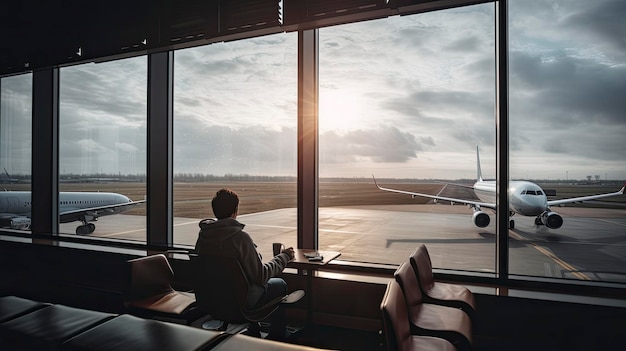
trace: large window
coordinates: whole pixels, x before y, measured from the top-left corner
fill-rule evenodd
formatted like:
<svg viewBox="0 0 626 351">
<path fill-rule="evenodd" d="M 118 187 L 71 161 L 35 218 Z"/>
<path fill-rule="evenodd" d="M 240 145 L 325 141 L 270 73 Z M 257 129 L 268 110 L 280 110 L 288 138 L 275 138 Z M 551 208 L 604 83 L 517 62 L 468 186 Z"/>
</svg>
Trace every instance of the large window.
<svg viewBox="0 0 626 351">
<path fill-rule="evenodd" d="M 156 200 L 173 202 L 173 245 L 195 245 L 200 220 L 214 217 L 210 201 L 219 188 L 230 188 L 240 194 L 239 220 L 245 224 L 264 258 L 271 256 L 271 242 L 297 247 L 299 220 L 307 225 L 306 234 L 318 232 L 319 249 L 341 251 L 340 260 L 394 265 L 405 261 L 419 243 L 427 244 L 435 268 L 502 274 L 502 278 L 535 278 L 617 283 L 626 283 L 626 245 L 623 234 L 626 223 L 626 196 L 619 193 L 626 179 L 624 164 L 626 145 L 626 84 L 626 8 L 621 0 L 510 0 L 508 18 L 496 21 L 497 2 L 349 23 L 347 13 L 333 26 L 325 16 L 324 27 L 304 32 L 305 43 L 298 43 L 298 32 L 281 33 L 175 50 L 173 87 L 159 86 L 173 92 L 173 130 L 150 129 L 150 139 L 165 140 L 173 133 L 173 166 L 167 157 L 150 157 L 151 166 L 173 171 L 173 197 Z M 140 57 L 60 68 L 59 137 L 60 226 L 61 233 L 146 242 L 146 171 L 147 151 L 148 57 Z M 0 79 L 0 184 L 0 227 L 29 230 L 32 144 L 32 74 L 23 74 Z M 496 29 L 507 20 L 508 54 L 507 90 L 501 100 L 509 111 L 497 110 Z M 319 184 L 317 229 L 311 207 L 296 211 L 298 184 L 305 200 Z M 510 202 L 495 212 L 495 181 L 508 191 Z M 314 118 L 317 107 L 318 121 L 305 120 L 319 127 L 315 137 L 298 128 L 298 118 Z M 497 166 L 508 170 L 509 179 L 496 179 Z M 496 218 L 506 219 L 509 229 L 498 232 Z M 302 167 L 298 168 L 298 139 L 303 150 Z M 303 68 L 304 81 L 298 82 L 298 65 Z M 298 183 L 298 170 L 308 172 Z M 505 151 L 503 158 L 496 162 L 497 151 Z M 317 73 L 320 86 L 310 85 Z M 496 262 L 496 257 L 508 258 L 509 262 Z M 156 78 L 151 84 L 167 84 Z"/>
<path fill-rule="evenodd" d="M 319 212 L 319 240 L 321 248 L 342 251 L 341 259 L 394 264 L 406 261 L 419 242 L 427 245 L 435 267 L 493 272 L 495 265 L 495 214 L 487 208 L 481 209 L 493 219 L 488 227 L 478 228 L 473 224 L 473 211 L 464 205 L 451 206 L 449 201 L 434 203 L 432 199 L 379 190 L 374 184 L 372 174 L 376 177 L 379 185 L 393 189 L 472 200 L 477 197 L 463 185 L 472 185 L 476 180 L 476 148 L 480 147 L 483 176 L 493 178 L 495 174 L 495 134 L 494 95 L 495 87 L 494 4 L 487 4 L 408 16 L 400 16 L 320 29 L 319 168 L 320 179 Z M 445 185 L 444 182 L 462 185 Z"/>
<path fill-rule="evenodd" d="M 30 230 L 30 207 L 32 139 L 32 126 L 31 122 L 32 110 L 32 74 L 24 74 L 18 76 L 8 77 L 0 79 L 0 180 L 3 188 L 0 194 L 0 227 L 24 230 Z"/>
<path fill-rule="evenodd" d="M 102 237 L 146 241 L 145 204 L 123 207 L 124 202 L 145 200 L 146 184 L 147 60 L 146 56 L 104 63 L 79 65 L 60 69 L 59 147 L 60 233 L 88 235 Z"/>
<path fill-rule="evenodd" d="M 241 201 L 238 220 L 244 224 L 258 246 L 259 252 L 265 257 L 271 257 L 271 242 L 282 241 L 285 245 L 296 246 L 296 232 L 297 88 L 297 33 L 279 34 L 176 51 L 175 56 L 174 113 L 174 243 L 194 245 L 197 238 L 199 220 L 214 217 L 211 207 L 211 199 L 219 188 L 230 188 L 238 193 Z"/>
<path fill-rule="evenodd" d="M 626 103 L 624 99 L 626 76 L 626 47 L 623 42 L 626 32 L 626 8 L 622 0 L 572 1 L 510 1 L 510 172 L 512 181 L 531 180 L 548 193 L 548 201 L 619 191 L 626 178 L 624 163 L 626 156 Z M 626 282 L 626 248 L 624 236 L 626 221 L 626 196 L 622 195 L 550 207 L 551 218 L 562 219 L 551 222 L 547 218 L 547 210 L 540 209 L 545 214 L 538 221 L 533 214 L 529 217 L 515 216 L 515 229 L 510 231 L 510 272 L 515 274 L 596 281 Z M 523 186 L 511 196 L 528 199 L 542 197 L 536 194 L 521 194 Z"/>
</svg>

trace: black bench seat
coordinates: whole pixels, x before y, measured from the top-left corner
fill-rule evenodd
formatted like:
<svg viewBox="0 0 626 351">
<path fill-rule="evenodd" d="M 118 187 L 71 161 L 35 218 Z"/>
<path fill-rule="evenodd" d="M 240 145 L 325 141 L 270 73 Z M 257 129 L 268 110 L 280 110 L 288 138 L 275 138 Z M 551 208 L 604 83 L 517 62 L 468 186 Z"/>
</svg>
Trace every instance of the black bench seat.
<svg viewBox="0 0 626 351">
<path fill-rule="evenodd" d="M 58 351 L 113 351 L 117 350 L 150 351 L 170 350 L 185 351 L 234 351 L 247 350 L 270 351 L 304 351 L 323 350 L 310 347 L 267 340 L 240 334 L 236 335 L 156 320 L 146 319 L 127 314 L 119 315 L 71 307 L 58 304 L 41 303 L 13 296 L 0 297 L 0 350 L 5 351 L 43 350 Z"/>
<path fill-rule="evenodd" d="M 0 298 L 0 323 L 7 321 L 36 310 L 50 305 L 52 304 L 39 302 L 19 297 L 13 296 L 7 296 Z"/>
<path fill-rule="evenodd" d="M 152 351 L 167 350 L 210 350 L 213 344 L 219 342 L 223 333 L 190 327 L 178 324 L 145 319 L 130 315 L 124 314 L 107 321 L 76 336 L 64 343 L 60 350 L 66 351 L 129 350 L 137 351 L 148 350 Z"/>
<path fill-rule="evenodd" d="M 66 340 L 98 324 L 115 317 L 115 315 L 107 313 L 82 309 L 61 305 L 49 305 L 13 319 L 0 323 L 0 350 L 58 350 L 60 345 Z"/>
</svg>

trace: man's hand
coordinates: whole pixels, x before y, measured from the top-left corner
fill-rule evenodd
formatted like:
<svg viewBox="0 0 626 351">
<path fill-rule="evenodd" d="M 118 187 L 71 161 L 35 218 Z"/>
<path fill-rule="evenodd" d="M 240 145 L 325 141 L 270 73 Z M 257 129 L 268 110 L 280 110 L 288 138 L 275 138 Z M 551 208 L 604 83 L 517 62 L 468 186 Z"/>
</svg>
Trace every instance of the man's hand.
<svg viewBox="0 0 626 351">
<path fill-rule="evenodd" d="M 289 257 L 291 262 L 295 257 L 295 252 L 293 248 L 294 247 L 291 247 L 283 249 L 281 253 L 286 253 Z"/>
</svg>

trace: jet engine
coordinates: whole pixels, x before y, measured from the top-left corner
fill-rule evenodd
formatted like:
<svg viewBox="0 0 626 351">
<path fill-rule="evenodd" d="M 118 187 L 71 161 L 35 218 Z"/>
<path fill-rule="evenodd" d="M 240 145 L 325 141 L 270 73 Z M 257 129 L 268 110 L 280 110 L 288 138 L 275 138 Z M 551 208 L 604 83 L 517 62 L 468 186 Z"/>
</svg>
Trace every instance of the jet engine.
<svg viewBox="0 0 626 351">
<path fill-rule="evenodd" d="M 13 217 L 15 218 L 11 218 L 10 225 L 12 229 L 22 230 L 26 230 L 30 229 L 31 221 L 31 219 L 27 217 Z"/>
<path fill-rule="evenodd" d="M 557 229 L 561 227 L 563 223 L 563 219 L 558 213 L 550 211 L 546 211 L 540 215 L 539 218 L 542 224 L 551 229 Z"/>
<path fill-rule="evenodd" d="M 474 225 L 480 228 L 483 228 L 488 226 L 490 222 L 490 218 L 488 214 L 482 211 L 478 210 L 475 210 L 472 218 Z"/>
</svg>

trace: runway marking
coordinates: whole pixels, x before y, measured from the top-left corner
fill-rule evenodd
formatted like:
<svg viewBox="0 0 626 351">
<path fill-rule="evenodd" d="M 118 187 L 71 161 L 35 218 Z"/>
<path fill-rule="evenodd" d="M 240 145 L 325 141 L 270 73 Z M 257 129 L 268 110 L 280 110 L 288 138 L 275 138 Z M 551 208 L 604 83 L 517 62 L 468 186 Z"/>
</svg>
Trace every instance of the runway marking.
<svg viewBox="0 0 626 351">
<path fill-rule="evenodd" d="M 253 226 L 271 228 L 290 229 L 297 229 L 297 227 L 291 226 L 284 226 L 272 225 L 254 224 L 246 224 L 246 226 Z"/>
<path fill-rule="evenodd" d="M 198 223 L 201 221 L 199 220 L 194 220 L 196 221 L 183 222 L 185 223 L 174 224 L 174 226 L 179 226 L 193 224 Z"/>
<path fill-rule="evenodd" d="M 598 218 L 597 220 L 600 221 L 606 222 L 612 224 L 626 227 L 626 223 L 616 222 L 610 220 Z"/>
<path fill-rule="evenodd" d="M 283 226 L 271 225 L 253 224 L 249 224 L 249 226 L 254 226 L 270 228 L 275 228 L 286 229 L 297 230 L 297 227 L 291 226 Z M 358 232 L 342 230 L 324 229 L 319 228 L 318 231 L 321 232 L 343 233 L 350 234 L 363 234 L 362 232 Z"/>
<path fill-rule="evenodd" d="M 341 230 L 325 229 L 318 229 L 318 231 L 323 232 L 339 233 L 356 234 L 365 234 L 362 232 L 357 232 Z"/>
<path fill-rule="evenodd" d="M 112 237 L 127 234 L 141 232 L 147 230 L 144 228 L 140 229 L 132 230 L 127 231 L 105 234 L 97 235 L 97 237 Z M 189 222 L 175 224 L 174 227 L 178 226 L 191 224 L 199 222 L 197 221 L 191 221 Z"/>
<path fill-rule="evenodd" d="M 119 232 L 107 234 L 97 235 L 97 237 L 109 237 L 116 236 L 124 234 L 134 233 L 139 232 L 145 232 L 145 228 L 141 229 L 131 230 L 129 231 Z"/>
<path fill-rule="evenodd" d="M 583 273 L 579 272 L 576 268 L 571 265 L 558 257 L 551 252 L 531 241 L 528 241 L 529 244 L 533 246 L 536 250 L 550 258 L 563 268 L 571 272 L 576 277 L 582 280 L 592 280 L 588 276 Z M 519 240 L 523 241 L 524 239 L 522 236 L 510 230 L 509 229 L 509 233 L 516 237 Z"/>
<path fill-rule="evenodd" d="M 275 228 L 284 229 L 297 230 L 297 226 L 285 226 L 271 225 L 257 224 L 251 223 L 253 224 L 247 224 L 247 226 L 253 226 L 269 228 Z M 363 234 L 360 232 L 349 231 L 343 230 L 323 229 L 319 229 L 320 232 L 347 233 L 345 234 Z M 180 226 L 198 223 L 200 221 L 188 221 L 190 222 L 185 222 L 176 224 L 173 226 Z M 134 231 L 127 231 L 129 232 L 114 233 L 114 235 L 133 232 Z"/>
</svg>

